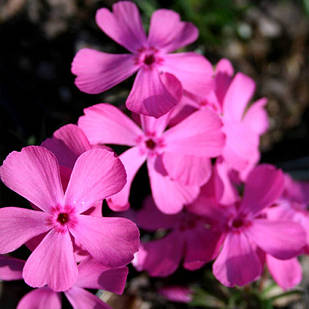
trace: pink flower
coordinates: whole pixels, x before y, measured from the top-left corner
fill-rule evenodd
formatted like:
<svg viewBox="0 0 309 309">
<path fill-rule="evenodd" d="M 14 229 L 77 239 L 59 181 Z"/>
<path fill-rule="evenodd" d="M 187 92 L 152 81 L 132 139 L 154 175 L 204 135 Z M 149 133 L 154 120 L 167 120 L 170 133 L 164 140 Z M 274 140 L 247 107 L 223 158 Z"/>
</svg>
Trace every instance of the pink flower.
<svg viewBox="0 0 309 309">
<path fill-rule="evenodd" d="M 56 157 L 58 161 L 60 170 L 61 180 L 64 190 L 65 190 L 69 181 L 71 174 L 73 168 L 76 161 L 81 154 L 93 148 L 100 148 L 110 150 L 107 146 L 101 145 L 92 146 L 84 133 L 77 125 L 72 124 L 68 124 L 63 126 L 57 130 L 53 133 L 53 137 L 47 139 L 42 142 L 41 146 L 43 146 L 52 152 Z M 102 216 L 102 201 L 98 201 L 88 209 L 86 213 L 97 216 Z"/>
<path fill-rule="evenodd" d="M 145 116 L 140 117 L 142 129 L 138 127 L 135 123 L 114 106 L 107 104 L 97 104 L 84 110 L 85 115 L 79 118 L 78 124 L 82 129 L 92 144 L 117 144 L 133 146 L 119 157 L 124 165 L 127 173 L 127 183 L 121 192 L 108 199 L 109 206 L 114 210 L 124 210 L 129 207 L 128 200 L 131 184 L 136 173 L 142 164 L 147 161 L 148 172 L 150 180 L 153 197 L 160 210 L 166 213 L 177 213 L 182 209 L 183 205 L 191 202 L 198 194 L 200 185 L 205 183 L 209 179 L 211 172 L 210 158 L 220 154 L 224 145 L 224 135 L 221 131 L 222 124 L 217 114 L 208 109 L 194 113 L 176 126 L 165 131 L 169 118 L 168 114 L 158 119 Z"/>
<path fill-rule="evenodd" d="M 41 210 L 40 211 L 13 207 L 0 208 L 0 253 L 12 252 L 34 237 L 46 233 L 46 235 L 27 260 L 23 272 L 24 282 L 33 287 L 42 287 L 47 284 L 50 288 L 56 291 L 68 290 L 76 281 L 78 274 L 77 267 L 73 252 L 73 240 L 81 244 L 89 253 L 92 257 L 104 265 L 110 267 L 122 266 L 130 262 L 139 244 L 139 233 L 134 223 L 124 218 L 107 218 L 88 216 L 83 213 L 97 201 L 105 198 L 121 190 L 126 180 L 125 171 L 119 159 L 115 157 L 113 153 L 102 149 L 91 149 L 79 156 L 74 165 L 68 185 L 64 193 L 60 178 L 59 167 L 56 157 L 44 147 L 38 146 L 30 146 L 22 149 L 22 151 L 9 154 L 0 169 L 1 178 L 5 185 L 25 198 Z"/>
<path fill-rule="evenodd" d="M 204 218 L 188 212 L 184 210 L 176 215 L 167 215 L 160 212 L 156 207 L 151 197 L 148 197 L 144 203 L 143 209 L 137 212 L 136 217 L 136 223 L 141 228 L 150 231 L 155 231 L 158 229 L 163 229 L 168 230 L 167 235 L 162 238 L 142 243 L 138 253 L 135 254 L 133 264 L 137 270 L 141 271 L 145 270 L 152 276 L 158 276 L 163 277 L 168 276 L 175 272 L 182 260 L 184 268 L 190 270 L 195 270 L 200 268 L 205 264 L 213 259 L 218 253 L 221 243 L 222 234 L 216 230 L 208 228 Z"/>
<path fill-rule="evenodd" d="M 270 219 L 274 220 L 279 218 L 296 222 L 302 226 L 305 232 L 306 236 L 306 245 L 304 249 L 304 253 L 309 254 L 309 214 L 307 206 L 309 201 L 308 188 L 308 182 L 297 181 L 292 179 L 289 175 L 285 174 L 284 177 L 285 182 L 284 186 L 284 190 L 276 206 L 271 208 L 267 210 L 267 215 Z"/>
<path fill-rule="evenodd" d="M 221 251 L 213 264 L 213 272 L 216 278 L 223 284 L 227 286 L 243 285 L 247 284 L 261 276 L 263 263 L 259 251 L 263 252 L 277 259 L 286 260 L 293 258 L 300 254 L 305 244 L 305 234 L 300 225 L 294 222 L 285 220 L 269 220 L 263 213 L 263 211 L 277 201 L 283 190 L 284 184 L 284 180 L 282 172 L 269 165 L 260 165 L 253 170 L 249 175 L 245 184 L 244 194 L 242 200 L 230 206 L 211 205 L 206 205 L 202 195 L 193 203 L 190 210 L 209 219 L 211 224 L 215 224 L 220 227 L 225 237 Z"/>
<path fill-rule="evenodd" d="M 74 308 L 79 308 L 88 309 L 94 308 L 111 309 L 108 305 L 103 302 L 97 297 L 84 289 L 104 289 L 118 294 L 122 294 L 125 287 L 126 278 L 128 273 L 127 267 L 110 269 L 97 262 L 92 259 L 88 259 L 78 264 L 78 277 L 73 287 L 63 292 Z M 44 309 L 48 308 L 55 309 L 61 309 L 61 294 L 47 287 L 43 287 L 38 289 L 33 290 L 25 295 L 18 303 L 17 309 L 31 309 L 35 308 L 40 309 Z M 17 280 L 22 279 L 22 270 L 26 261 L 9 257 L 0 256 L 0 280 Z"/>
<path fill-rule="evenodd" d="M 259 148 L 259 137 L 269 128 L 268 119 L 265 107 L 267 100 L 264 98 L 258 100 L 249 106 L 249 103 L 254 93 L 255 87 L 255 82 L 249 77 L 242 73 L 238 73 L 233 77 L 234 71 L 232 65 L 228 60 L 222 58 L 216 66 L 213 90 L 205 96 L 201 95 L 186 95 L 177 109 L 179 110 L 178 115 L 174 116 L 176 120 L 182 119 L 192 112 L 188 107 L 188 105 L 198 109 L 202 109 L 206 107 L 210 107 L 220 115 L 223 122 L 223 129 L 226 136 L 226 143 L 222 155 L 228 169 L 239 171 L 242 180 L 244 180 L 248 174 L 257 163 L 260 157 Z"/>
<path fill-rule="evenodd" d="M 116 85 L 130 76 L 137 72 L 133 87 L 126 102 L 127 108 L 134 112 L 156 117 L 159 117 L 166 113 L 178 103 L 182 95 L 182 88 L 194 93 L 201 93 L 205 94 L 210 91 L 212 80 L 212 66 L 204 57 L 195 53 L 185 53 L 169 54 L 174 51 L 196 40 L 198 33 L 197 28 L 190 23 L 180 21 L 179 15 L 175 12 L 164 9 L 158 10 L 153 13 L 151 20 L 148 38 L 146 37 L 138 10 L 134 3 L 127 1 L 115 3 L 112 12 L 105 8 L 99 9 L 96 15 L 96 21 L 99 27 L 110 37 L 131 52 L 131 54 L 109 54 L 86 48 L 80 50 L 76 55 L 72 64 L 72 73 L 77 75 L 75 83 L 80 90 L 90 94 L 102 92 Z"/>
</svg>

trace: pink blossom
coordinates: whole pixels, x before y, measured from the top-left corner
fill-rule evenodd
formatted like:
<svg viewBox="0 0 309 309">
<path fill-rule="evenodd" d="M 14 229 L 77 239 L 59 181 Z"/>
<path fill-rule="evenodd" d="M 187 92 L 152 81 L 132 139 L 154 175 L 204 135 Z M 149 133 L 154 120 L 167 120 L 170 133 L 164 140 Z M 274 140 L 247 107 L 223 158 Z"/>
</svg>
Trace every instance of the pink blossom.
<svg viewBox="0 0 309 309">
<path fill-rule="evenodd" d="M 56 157 L 46 148 L 39 146 L 27 146 L 20 152 L 15 151 L 8 155 L 0 170 L 1 178 L 5 185 L 25 198 L 41 210 L 33 210 L 14 207 L 0 208 L 0 253 L 12 252 L 34 237 L 46 233 L 47 234 L 27 259 L 23 272 L 24 282 L 33 287 L 42 287 L 47 284 L 50 288 L 56 291 L 68 290 L 76 281 L 78 274 L 77 267 L 73 252 L 73 240 L 81 244 L 93 258 L 108 267 L 121 266 L 129 263 L 138 247 L 139 243 L 139 234 L 135 224 L 125 218 L 105 218 L 86 215 L 83 213 L 96 202 L 116 193 L 124 186 L 126 179 L 125 170 L 119 159 L 111 152 L 103 149 L 91 149 L 81 154 L 75 162 L 68 185 L 64 193 L 60 177 L 59 167 Z"/>
<path fill-rule="evenodd" d="M 286 220 L 269 220 L 263 213 L 265 209 L 275 203 L 282 193 L 284 186 L 284 178 L 282 172 L 269 165 L 260 165 L 251 172 L 246 180 L 243 198 L 239 201 L 229 206 L 211 205 L 205 205 L 202 195 L 191 205 L 190 210 L 209 219 L 210 224 L 216 224 L 221 230 L 225 237 L 222 248 L 213 265 L 213 272 L 216 278 L 223 284 L 227 286 L 243 285 L 247 284 L 261 276 L 263 263 L 259 251 L 263 252 L 277 259 L 286 260 L 293 258 L 300 254 L 305 244 L 305 235 L 304 231 L 299 224 Z"/>
<path fill-rule="evenodd" d="M 284 190 L 278 202 L 272 207 L 267 209 L 266 213 L 268 218 L 271 220 L 286 220 L 293 221 L 301 225 L 304 230 L 306 238 L 306 244 L 304 248 L 304 253 L 309 253 L 309 232 L 308 228 L 309 224 L 309 214 L 306 206 L 308 202 L 308 183 L 293 180 L 289 175 L 285 174 L 284 177 Z M 302 269 L 300 264 L 296 258 L 285 260 L 280 260 L 266 254 L 266 261 L 268 269 L 276 283 L 284 290 L 291 289 L 301 282 L 302 276 Z"/>
<path fill-rule="evenodd" d="M 216 67 L 213 90 L 205 96 L 188 94 L 184 97 L 180 105 L 176 108 L 178 112 L 174 111 L 174 123 L 182 119 L 192 112 L 192 106 L 196 109 L 202 109 L 206 107 L 210 107 L 220 115 L 224 124 L 223 129 L 226 136 L 226 143 L 222 155 L 228 169 L 234 170 L 238 171 L 242 180 L 244 180 L 252 168 L 256 165 L 260 158 L 259 147 L 259 137 L 269 128 L 268 119 L 265 107 L 267 100 L 263 98 L 256 101 L 249 106 L 249 103 L 254 93 L 255 87 L 255 82 L 248 76 L 242 73 L 238 73 L 233 77 L 234 71 L 230 62 L 226 59 L 221 59 Z"/>
<path fill-rule="evenodd" d="M 52 138 L 47 139 L 42 142 L 41 146 L 43 146 L 52 152 L 56 157 L 58 161 L 60 170 L 61 180 L 64 190 L 65 190 L 69 181 L 71 174 L 73 168 L 76 161 L 81 154 L 93 148 L 100 148 L 110 150 L 107 146 L 101 145 L 92 146 L 84 133 L 77 125 L 72 124 L 68 124 L 63 126 L 54 132 Z M 102 216 L 102 201 L 98 201 L 93 205 L 85 213 L 97 216 Z"/>
<path fill-rule="evenodd" d="M 151 18 L 148 39 L 145 34 L 137 7 L 133 2 L 121 1 L 113 5 L 112 12 L 105 8 L 99 9 L 96 14 L 96 24 L 111 38 L 131 52 L 131 54 L 109 54 L 86 48 L 80 50 L 76 55 L 72 64 L 72 71 L 76 76 L 75 84 L 80 90 L 90 94 L 102 92 L 116 85 L 130 76 L 137 72 L 133 87 L 126 102 L 127 108 L 134 112 L 156 117 L 159 117 L 166 113 L 180 101 L 183 88 L 194 93 L 208 93 L 212 85 L 212 65 L 202 56 L 193 52 L 172 54 L 169 53 L 191 43 L 197 39 L 198 31 L 196 27 L 190 23 L 181 21 L 179 15 L 172 10 L 161 9 L 154 12 Z"/>
<path fill-rule="evenodd" d="M 306 245 L 304 249 L 304 253 L 309 254 L 309 214 L 307 206 L 309 201 L 308 188 L 308 182 L 297 181 L 292 179 L 289 175 L 285 174 L 284 177 L 284 190 L 281 196 L 279 201 L 276 203 L 276 207 L 273 207 L 267 210 L 267 215 L 270 219 L 275 220 L 279 218 L 296 222 L 302 226 L 305 232 L 306 238 Z"/>
<path fill-rule="evenodd" d="M 152 276 L 156 276 L 165 277 L 175 272 L 182 260 L 184 268 L 190 270 L 195 270 L 200 268 L 205 264 L 213 259 L 218 253 L 221 243 L 222 234 L 214 229 L 208 228 L 204 218 L 196 215 L 195 215 L 184 210 L 176 215 L 167 215 L 160 212 L 154 204 L 152 199 L 149 197 L 145 200 L 143 209 L 137 212 L 136 221 L 137 225 L 141 228 L 149 231 L 153 231 L 162 228 L 170 231 L 162 238 L 142 243 L 140 249 L 134 258 L 133 263 L 137 270 L 141 271 L 145 270 Z"/>
<path fill-rule="evenodd" d="M 97 262 L 92 259 L 88 259 L 78 264 L 78 277 L 73 287 L 63 292 L 74 308 L 79 308 L 88 309 L 94 308 L 111 309 L 108 305 L 103 302 L 97 297 L 84 289 L 104 289 L 118 294 L 122 294 L 125 287 L 126 278 L 128 273 L 127 267 L 116 268 L 110 269 Z M 47 287 L 41 287 L 43 288 L 36 289 L 24 295 L 17 305 L 17 309 L 31 309 L 35 308 L 40 309 L 44 309 L 48 308 L 55 309 L 61 309 L 61 294 Z M 22 270 L 26 261 L 8 257 L 0 257 L 0 280 L 17 280 L 22 279 Z"/>
<path fill-rule="evenodd" d="M 169 114 L 157 119 L 145 116 L 140 117 L 142 129 L 118 109 L 111 105 L 102 103 L 95 105 L 84 110 L 85 115 L 79 118 L 78 124 L 82 129 L 92 144 L 116 144 L 132 146 L 128 150 L 121 154 L 120 158 L 125 167 L 127 175 L 127 183 L 122 191 L 107 200 L 111 208 L 115 210 L 124 210 L 129 207 L 128 200 L 131 184 L 136 173 L 143 163 L 147 161 L 148 171 L 153 197 L 160 210 L 166 213 L 177 213 L 182 209 L 183 205 L 192 202 L 199 192 L 199 186 L 209 179 L 211 172 L 210 158 L 220 154 L 224 145 L 224 135 L 221 131 L 222 124 L 216 113 L 208 109 L 194 113 L 176 126 L 164 131 L 168 124 Z"/>
</svg>

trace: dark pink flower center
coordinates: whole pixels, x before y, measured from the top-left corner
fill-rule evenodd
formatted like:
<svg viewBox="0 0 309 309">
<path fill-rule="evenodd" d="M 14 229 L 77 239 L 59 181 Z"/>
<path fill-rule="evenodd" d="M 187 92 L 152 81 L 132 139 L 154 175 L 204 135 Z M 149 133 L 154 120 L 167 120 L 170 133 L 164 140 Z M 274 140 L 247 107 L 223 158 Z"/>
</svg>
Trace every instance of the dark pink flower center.
<svg viewBox="0 0 309 309">
<path fill-rule="evenodd" d="M 242 218 L 237 218 L 232 221 L 232 226 L 235 228 L 239 228 L 243 226 L 245 222 L 244 221 Z"/>
<path fill-rule="evenodd" d="M 156 60 L 154 55 L 152 54 L 148 54 L 150 55 L 146 55 L 144 59 L 144 64 L 148 65 L 152 65 Z"/>
<path fill-rule="evenodd" d="M 59 213 L 57 219 L 57 223 L 58 221 L 61 225 L 65 225 L 69 220 L 69 216 L 68 213 Z"/>
<path fill-rule="evenodd" d="M 135 59 L 135 63 L 138 65 L 145 67 L 143 68 L 152 69 L 155 65 L 159 65 L 163 63 L 163 59 L 161 55 L 160 57 L 160 53 L 156 48 L 150 47 L 148 48 L 144 47 L 146 48 L 141 48 L 139 49 Z"/>
<path fill-rule="evenodd" d="M 237 230 L 242 229 L 247 227 L 251 224 L 251 220 L 247 218 L 247 217 L 243 215 L 240 215 L 235 218 L 231 220 L 229 225 L 231 229 Z"/>
<path fill-rule="evenodd" d="M 147 148 L 151 150 L 155 149 L 156 145 L 156 142 L 151 139 L 147 139 L 145 143 Z"/>
</svg>

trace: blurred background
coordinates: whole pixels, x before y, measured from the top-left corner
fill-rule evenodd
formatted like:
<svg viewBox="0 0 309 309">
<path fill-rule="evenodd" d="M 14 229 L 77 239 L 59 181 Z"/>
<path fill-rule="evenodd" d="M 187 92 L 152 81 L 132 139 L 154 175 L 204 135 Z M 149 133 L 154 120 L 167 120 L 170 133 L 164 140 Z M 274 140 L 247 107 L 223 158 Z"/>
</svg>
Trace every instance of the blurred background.
<svg viewBox="0 0 309 309">
<path fill-rule="evenodd" d="M 173 9 L 181 14 L 183 20 L 192 22 L 198 27 L 200 34 L 198 40 L 186 48 L 203 54 L 214 64 L 222 57 L 229 58 L 233 64 L 235 69 L 251 76 L 257 83 L 255 98 L 268 97 L 267 109 L 270 117 L 270 131 L 263 136 L 261 143 L 262 161 L 275 164 L 289 172 L 299 179 L 309 179 L 309 35 L 309 0 L 258 0 L 254 1 L 244 0 L 137 0 L 146 30 L 152 12 L 159 8 Z M 82 93 L 74 86 L 74 77 L 70 71 L 72 59 L 79 49 L 85 46 L 108 52 L 121 53 L 125 50 L 109 38 L 96 26 L 94 18 L 96 10 L 101 7 L 111 7 L 115 1 L 77 0 L 0 0 L 0 132 L 1 136 L 0 149 L 1 162 L 12 150 L 19 150 L 26 145 L 39 144 L 61 126 L 68 123 L 75 123 L 85 107 L 102 102 L 120 104 L 124 103 L 132 82 L 132 78 L 100 95 L 90 95 Z M 187 308 L 187 305 L 169 303 L 157 295 L 156 289 L 160 283 L 143 275 L 139 275 L 131 270 L 127 296 L 111 300 L 116 308 Z M 22 283 L 11 282 L 0 285 L 0 308 L 15 308 L 17 301 L 27 290 Z M 193 273 L 180 271 L 165 282 L 179 283 L 201 282 L 200 286 L 215 282 L 213 278 L 205 278 L 205 270 Z M 25 203 L 1 184 L 0 191 L 1 206 L 9 206 Z M 284 308 L 309 308 L 306 293 L 281 304 Z M 308 276 L 304 275 L 303 288 L 309 287 L 309 271 L 305 267 Z M 217 304 L 215 300 L 208 307 Z"/>
</svg>

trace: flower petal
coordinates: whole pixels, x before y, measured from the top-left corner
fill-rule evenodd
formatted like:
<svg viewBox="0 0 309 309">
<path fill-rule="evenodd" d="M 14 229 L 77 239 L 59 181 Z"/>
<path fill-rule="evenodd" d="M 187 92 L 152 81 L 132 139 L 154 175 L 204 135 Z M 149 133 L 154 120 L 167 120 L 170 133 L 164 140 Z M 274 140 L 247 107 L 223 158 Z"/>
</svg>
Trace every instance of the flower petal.
<svg viewBox="0 0 309 309">
<path fill-rule="evenodd" d="M 74 166 L 68 186 L 65 195 L 65 205 L 69 205 L 73 207 L 80 213 L 86 210 L 97 201 L 103 199 L 120 191 L 126 183 L 126 175 L 124 167 L 120 160 L 111 152 L 104 149 L 91 149 L 81 155 L 77 160 Z"/>
<path fill-rule="evenodd" d="M 170 111 L 173 107 L 177 105 L 181 98 L 182 94 L 182 86 L 178 79 L 173 75 L 169 73 L 161 73 L 155 68 L 150 69 L 142 69 L 138 72 L 131 91 L 127 99 L 126 104 L 127 108 L 133 112 L 158 118 Z"/>
<path fill-rule="evenodd" d="M 223 113 L 225 118 L 232 120 L 241 121 L 244 114 L 245 109 L 250 100 L 253 95 L 255 88 L 255 82 L 249 77 L 242 73 L 237 73 L 233 79 L 226 93 L 223 104 Z"/>
<path fill-rule="evenodd" d="M 133 147 L 122 154 L 119 157 L 125 168 L 127 176 L 127 181 L 125 185 L 121 191 L 112 196 L 107 199 L 108 206 L 114 211 L 123 211 L 128 209 L 130 205 L 129 200 L 130 191 L 132 182 L 137 172 L 143 163 L 145 162 L 146 156 L 141 154 L 139 147 Z"/>
<path fill-rule="evenodd" d="M 179 265 L 183 254 L 184 247 L 184 243 L 180 236 L 177 232 L 172 232 L 163 238 L 142 244 L 145 256 L 142 262 L 138 267 L 141 270 L 146 270 L 150 276 L 161 277 L 165 277 L 170 275 L 175 272 Z"/>
<path fill-rule="evenodd" d="M 186 22 L 181 22 L 179 14 L 171 10 L 164 9 L 160 9 L 155 11 L 152 15 L 150 25 L 148 41 L 149 46 L 152 46 L 159 49 L 169 52 L 185 46 L 193 42 L 197 39 L 198 35 L 198 30 L 192 23 Z"/>
<path fill-rule="evenodd" d="M 92 308 L 99 309 L 112 309 L 109 305 L 105 304 L 102 300 L 95 295 L 79 287 L 74 287 L 65 292 L 65 294 L 74 309 L 94 309 Z"/>
<path fill-rule="evenodd" d="M 306 244 L 305 232 L 301 226 L 297 223 L 290 221 L 278 221 L 262 219 L 256 219 L 246 230 L 246 234 L 262 249 L 269 254 L 279 259 L 289 259 L 294 257 L 301 253 L 302 250 Z"/>
<path fill-rule="evenodd" d="M 185 235 L 185 247 L 184 268 L 190 270 L 195 270 L 201 268 L 203 265 L 212 260 L 218 255 L 219 250 L 222 243 L 223 234 L 217 231 L 213 230 L 207 229 L 203 226 L 199 226 L 199 227 L 186 232 Z"/>
<path fill-rule="evenodd" d="M 155 159 L 148 159 L 147 162 L 148 172 L 153 196 L 155 203 L 159 209 L 161 211 L 166 214 L 175 214 L 181 211 L 184 205 L 192 202 L 197 196 L 199 192 L 199 186 L 186 186 L 176 181 L 171 180 L 168 176 L 165 171 L 162 173 L 158 172 L 158 165 L 161 165 L 160 169 L 164 168 L 160 158 L 158 158 L 155 163 Z"/>
<path fill-rule="evenodd" d="M 55 291 L 64 291 L 72 287 L 77 280 L 78 272 L 76 263 L 74 259 L 73 248 L 72 242 L 68 232 L 62 233 L 52 230 L 45 237 L 32 253 L 27 260 L 23 270 L 23 276 L 26 283 L 33 287 L 42 287 L 47 285 Z"/>
<path fill-rule="evenodd" d="M 169 215 L 165 214 L 158 210 L 158 209 L 154 202 L 152 197 L 149 196 L 144 200 L 142 209 L 137 212 L 136 218 L 136 222 L 139 227 L 148 231 L 155 231 L 159 229 L 167 229 L 175 227 L 178 223 L 181 218 L 181 216 L 177 214 L 175 215 Z"/>
<path fill-rule="evenodd" d="M 240 172 L 249 167 L 254 165 L 258 162 L 259 158 L 259 136 L 247 126 L 243 122 L 224 120 L 224 126 L 223 130 L 226 135 L 226 143 L 223 151 L 223 155 L 224 159 L 230 168 L 234 169 Z"/>
<path fill-rule="evenodd" d="M 267 98 L 261 98 L 252 104 L 247 111 L 243 119 L 244 123 L 249 127 L 255 132 L 260 135 L 266 132 L 269 126 L 269 121 L 268 117 L 267 112 L 265 109 L 265 106 L 267 102 Z"/>
<path fill-rule="evenodd" d="M 167 113 L 162 116 L 158 118 L 147 116 L 141 114 L 139 115 L 142 128 L 145 133 L 154 133 L 158 136 L 160 136 L 165 129 L 169 124 L 170 117 L 172 112 L 168 113 Z M 174 111 L 174 109 L 171 110 Z"/>
<path fill-rule="evenodd" d="M 31 308 L 40 309 L 61 309 L 61 298 L 60 294 L 46 287 L 45 287 L 33 290 L 28 293 L 20 300 L 18 304 L 17 309 L 33 309 Z"/>
<path fill-rule="evenodd" d="M 52 138 L 46 139 L 41 145 L 48 149 L 55 154 L 57 158 L 60 165 L 72 169 L 77 158 L 80 155 L 91 148 L 90 144 L 87 138 L 82 130 L 77 126 L 73 124 L 68 124 L 55 131 Z"/>
<path fill-rule="evenodd" d="M 18 280 L 23 279 L 22 274 L 22 270 L 24 266 L 25 262 L 25 261 L 7 256 L 0 256 L 0 280 L 10 281 L 11 280 Z"/>
<path fill-rule="evenodd" d="M 79 118 L 78 125 L 85 133 L 91 144 L 107 144 L 136 145 L 138 137 L 143 134 L 142 130 L 128 117 L 117 108 L 109 104 L 100 104 L 94 105 L 83 110 L 85 115 Z"/>
<path fill-rule="evenodd" d="M 233 180 L 233 172 L 235 173 L 231 167 L 229 167 L 226 161 L 224 161 L 222 157 L 218 159 L 217 158 L 215 165 L 214 172 L 216 185 L 218 188 L 217 199 L 220 203 L 221 204 L 226 205 L 230 205 L 236 202 L 240 198 L 237 191 L 235 184 Z"/>
<path fill-rule="evenodd" d="M 215 157 L 222 153 L 225 142 L 225 136 L 222 130 L 222 122 L 216 113 L 209 109 L 200 110 L 192 114 L 178 124 L 168 130 L 164 134 L 164 140 L 166 144 L 165 151 L 178 153 L 181 154 L 193 155 L 201 157 Z"/>
<path fill-rule="evenodd" d="M 73 235 L 90 254 L 92 257 L 105 266 L 112 267 L 119 267 L 128 264 L 133 258 L 133 254 L 138 250 L 139 242 L 139 231 L 135 224 L 129 220 L 124 218 L 108 218 L 79 215 L 78 218 L 78 224 L 70 230 Z"/>
<path fill-rule="evenodd" d="M 239 210 L 246 213 L 256 214 L 260 212 L 264 208 L 269 206 L 277 200 L 281 194 L 284 188 L 284 176 L 281 170 L 277 169 L 273 166 L 268 164 L 262 164 L 255 168 L 249 175 L 245 183 L 244 196 Z"/>
<path fill-rule="evenodd" d="M 72 73 L 76 75 L 75 84 L 81 91 L 91 94 L 96 94 L 101 93 L 109 89 L 118 84 L 132 75 L 138 70 L 138 66 L 135 63 L 134 56 L 129 54 L 111 54 L 102 52 L 87 48 L 83 48 L 76 54 L 73 60 L 71 68 Z"/>
<path fill-rule="evenodd" d="M 232 77 L 234 73 L 234 70 L 231 63 L 228 59 L 223 58 L 217 63 L 215 73 L 215 93 L 221 105 L 223 104 L 224 98 L 232 80 Z"/>
<path fill-rule="evenodd" d="M 113 4 L 112 12 L 105 8 L 99 9 L 96 14 L 96 22 L 99 27 L 110 37 L 118 43 L 126 48 L 132 52 L 136 52 L 140 48 L 146 45 L 146 41 L 147 41 L 138 9 L 134 3 L 130 1 L 123 1 Z"/>
<path fill-rule="evenodd" d="M 50 151 L 43 147 L 39 146 L 29 146 L 24 148 L 19 152 L 14 151 L 8 155 L 0 169 L 1 180 L 12 190 L 19 194 L 35 205 L 43 210 L 48 212 L 59 203 L 62 202 L 63 196 L 63 191 L 60 176 L 58 163 L 56 157 Z"/>
<path fill-rule="evenodd" d="M 273 278 L 280 287 L 285 290 L 291 289 L 300 283 L 302 279 L 302 269 L 300 264 L 296 258 L 285 260 L 280 260 L 273 257 L 267 254 L 266 257 L 266 262 L 269 270 Z"/>
<path fill-rule="evenodd" d="M 242 233 L 229 233 L 224 242 L 223 247 L 216 260 L 213 265 L 213 274 L 224 286 L 232 287 L 236 285 L 241 286 L 245 285 L 257 279 L 262 273 L 262 264 L 255 250 L 247 237 Z"/>
<path fill-rule="evenodd" d="M 183 53 L 169 54 L 164 56 L 164 61 L 162 67 L 160 67 L 160 70 L 173 74 L 181 83 L 183 88 L 187 91 L 198 95 L 204 97 L 212 90 L 213 86 L 213 71 L 211 63 L 207 59 L 201 55 L 193 52 Z"/>
<path fill-rule="evenodd" d="M 80 263 L 78 267 L 78 279 L 75 285 L 79 287 L 93 289 L 100 289 L 107 290 L 114 293 L 121 294 L 125 287 L 126 280 L 128 273 L 128 267 L 116 268 L 111 269 L 92 259 L 88 259 Z"/>
<path fill-rule="evenodd" d="M 206 183 L 209 179 L 212 171 L 211 166 L 211 162 L 209 158 L 193 156 L 191 155 L 184 155 L 176 153 L 168 152 L 164 152 L 163 159 L 164 165 L 167 171 L 170 178 L 181 183 L 185 185 L 192 186 L 200 186 Z"/>
<path fill-rule="evenodd" d="M 13 207 L 6 207 L 0 209 L 0 253 L 4 254 L 15 250 L 32 238 L 51 229 L 47 222 L 49 217 L 49 215 L 41 211 L 38 211 Z"/>
</svg>

